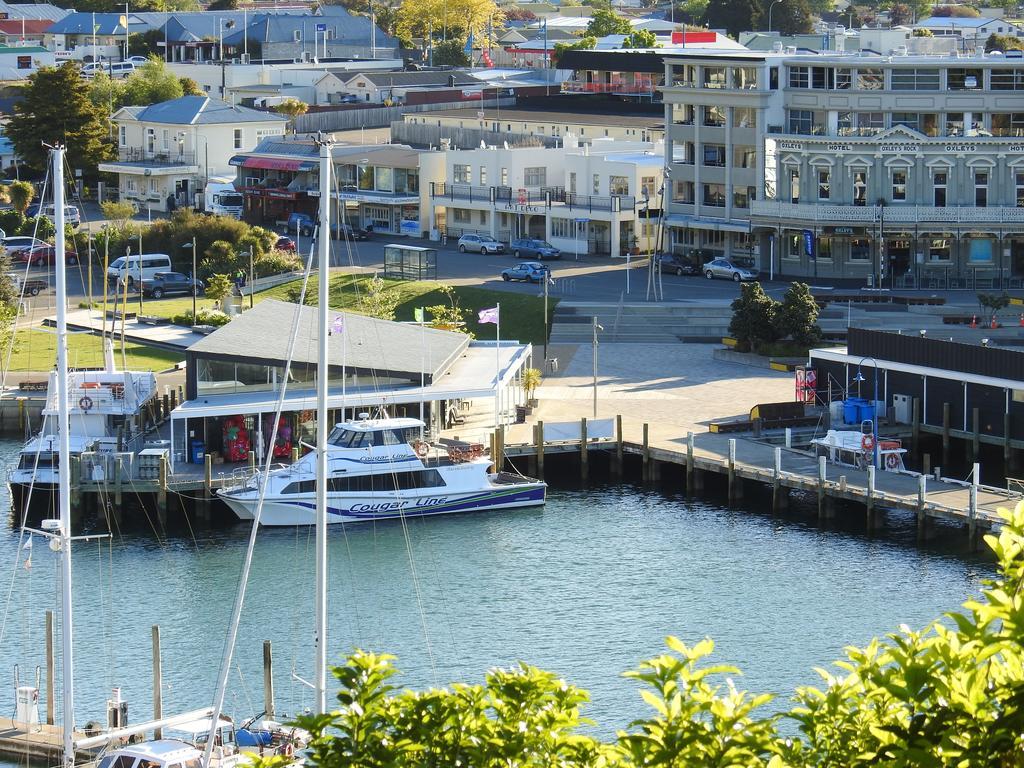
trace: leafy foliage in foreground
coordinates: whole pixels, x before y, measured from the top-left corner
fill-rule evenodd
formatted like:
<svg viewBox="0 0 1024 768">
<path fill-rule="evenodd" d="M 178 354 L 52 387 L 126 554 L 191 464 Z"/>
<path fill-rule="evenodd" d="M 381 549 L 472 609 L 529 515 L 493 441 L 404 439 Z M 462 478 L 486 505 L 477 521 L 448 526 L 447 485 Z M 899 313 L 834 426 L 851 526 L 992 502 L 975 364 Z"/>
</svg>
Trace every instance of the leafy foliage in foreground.
<svg viewBox="0 0 1024 768">
<path fill-rule="evenodd" d="M 641 695 L 653 710 L 649 717 L 633 722 L 608 743 L 578 732 L 588 694 L 551 674 L 525 664 L 488 672 L 483 683 L 416 692 L 398 690 L 389 682 L 396 673 L 391 656 L 356 651 L 333 672 L 340 685 L 337 708 L 331 713 L 300 718 L 299 724 L 314 735 L 308 762 L 321 768 L 441 767 L 488 768 L 526 767 L 605 768 L 720 766 L 734 768 L 910 766 L 1011 768 L 1024 765 L 1024 511 L 1023 502 L 1012 513 L 1002 511 L 1005 527 L 985 539 L 999 561 L 999 576 L 985 582 L 982 596 L 918 632 L 906 627 L 863 648 L 848 648 L 835 673 L 818 669 L 824 685 L 797 689 L 794 708 L 783 714 L 762 713 L 771 695 L 751 695 L 737 690 L 729 676 L 739 673 L 732 667 L 705 664 L 714 644 L 707 639 L 691 647 L 669 637 L 667 654 L 646 661 L 625 675 L 642 683 Z M 797 722 L 799 737 L 783 738 L 776 728 L 783 717 Z M 284 764 L 265 760 L 261 768 Z"/>
</svg>

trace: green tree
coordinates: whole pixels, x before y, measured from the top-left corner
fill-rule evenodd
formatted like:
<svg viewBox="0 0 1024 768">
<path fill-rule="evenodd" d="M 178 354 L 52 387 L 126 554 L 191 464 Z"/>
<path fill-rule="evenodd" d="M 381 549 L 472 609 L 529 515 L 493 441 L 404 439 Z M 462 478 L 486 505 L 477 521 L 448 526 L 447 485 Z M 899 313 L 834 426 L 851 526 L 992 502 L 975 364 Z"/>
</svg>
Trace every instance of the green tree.
<svg viewBox="0 0 1024 768">
<path fill-rule="evenodd" d="M 741 295 L 732 302 L 733 315 L 729 327 L 730 336 L 736 339 L 742 351 L 757 351 L 761 346 L 778 340 L 778 333 L 776 329 L 776 314 L 778 303 L 764 293 L 760 283 L 752 282 L 741 285 Z"/>
<path fill-rule="evenodd" d="M 205 95 L 202 89 L 195 80 L 189 77 L 180 77 L 179 80 L 182 90 L 182 95 L 187 96 L 200 96 Z"/>
<path fill-rule="evenodd" d="M 155 104 L 179 98 L 183 95 L 182 83 L 178 76 L 173 73 L 161 59 L 151 57 L 126 79 L 122 100 L 124 105 L 141 106 Z"/>
<path fill-rule="evenodd" d="M 773 29 L 784 35 L 792 35 L 810 33 L 813 29 L 810 10 L 806 0 L 782 0 L 775 8 L 772 15 Z M 763 11 L 761 17 L 767 19 L 767 11 Z M 772 0 L 765 0 L 766 3 Z"/>
<path fill-rule="evenodd" d="M 889 21 L 893 25 L 903 25 L 911 22 L 913 14 L 913 12 L 909 5 L 902 3 L 891 3 L 888 8 Z"/>
<path fill-rule="evenodd" d="M 975 18 L 981 15 L 977 9 L 971 6 L 965 5 L 938 5 L 932 8 L 931 14 L 936 17 Z"/>
<path fill-rule="evenodd" d="M 89 99 L 99 112 L 109 118 L 124 103 L 125 80 L 112 78 L 106 72 L 98 72 L 88 83 L 88 95 Z"/>
<path fill-rule="evenodd" d="M 572 43 L 555 43 L 552 55 L 552 60 L 553 66 L 558 67 L 561 56 L 567 51 L 572 50 L 593 50 L 597 43 L 597 38 L 590 36 L 585 36 Z"/>
<path fill-rule="evenodd" d="M 780 338 L 790 338 L 795 342 L 803 346 L 811 346 L 821 340 L 821 330 L 817 323 L 820 310 L 807 284 L 800 282 L 793 282 L 787 290 L 781 304 L 777 306 L 774 315 L 774 321 L 777 333 Z"/>
<path fill-rule="evenodd" d="M 1010 50 L 1021 50 L 1024 46 L 1019 39 L 1011 35 L 1006 35 L 994 33 L 987 38 L 985 45 L 985 51 L 988 52 L 998 51 L 1003 52 Z"/>
<path fill-rule="evenodd" d="M 213 0 L 207 7 L 207 11 L 218 11 L 237 10 L 239 6 L 239 0 Z"/>
<path fill-rule="evenodd" d="M 691 24 L 697 23 L 704 18 L 708 6 L 709 0 L 683 0 L 676 5 L 674 16 L 678 20 L 684 20 Z"/>
<path fill-rule="evenodd" d="M 436 66 L 453 66 L 458 67 L 470 65 L 470 58 L 465 51 L 465 41 L 458 39 L 448 39 L 450 40 L 435 43 L 433 47 L 433 61 Z"/>
<path fill-rule="evenodd" d="M 220 301 L 232 293 L 233 283 L 227 275 L 223 274 L 213 274 L 207 280 L 205 286 L 205 296 L 216 301 Z"/>
<path fill-rule="evenodd" d="M 588 36 L 599 38 L 615 34 L 628 34 L 632 31 L 632 27 L 627 19 L 610 10 L 598 9 L 594 11 L 585 33 Z"/>
<path fill-rule="evenodd" d="M 622 49 L 650 49 L 660 47 L 655 34 L 648 30 L 635 30 L 625 36 L 622 45 Z"/>
<path fill-rule="evenodd" d="M 105 201 L 99 205 L 104 219 L 117 222 L 122 224 L 133 217 L 135 213 L 135 207 L 131 202 Z"/>
<path fill-rule="evenodd" d="M 129 55 L 146 57 L 155 56 L 162 58 L 163 54 L 163 48 L 157 44 L 164 41 L 164 31 L 162 27 L 151 29 L 143 33 L 130 33 L 128 37 L 128 45 Z"/>
<path fill-rule="evenodd" d="M 23 98 L 14 106 L 14 114 L 6 128 L 6 133 L 13 143 L 16 151 L 26 164 L 41 172 L 47 165 L 49 153 L 43 142 L 51 145 L 61 143 L 65 144 L 67 162 L 73 170 L 79 169 L 91 177 L 99 163 L 113 157 L 113 144 L 109 141 L 107 117 L 88 98 L 88 86 L 76 64 L 66 63 L 56 68 L 44 68 L 29 76 L 22 92 Z"/>
<path fill-rule="evenodd" d="M 369 316 L 386 320 L 393 320 L 396 308 L 400 300 L 399 294 L 390 288 L 384 280 L 375 275 L 365 282 L 357 303 L 358 311 Z"/>
<path fill-rule="evenodd" d="M 295 131 L 295 123 L 297 117 L 306 113 L 309 105 L 296 98 L 288 97 L 284 99 L 275 107 L 275 111 L 288 117 L 289 119 L 289 126 L 294 134 Z"/>
<path fill-rule="evenodd" d="M 709 0 L 703 23 L 708 27 L 718 29 L 725 29 L 730 36 L 737 37 L 741 31 L 749 30 L 758 28 L 760 21 L 760 7 L 757 0 Z"/>
<path fill-rule="evenodd" d="M 10 184 L 8 190 L 8 195 L 11 203 L 15 210 L 23 215 L 34 198 L 36 193 L 35 187 L 30 182 L 18 180 Z"/>
</svg>

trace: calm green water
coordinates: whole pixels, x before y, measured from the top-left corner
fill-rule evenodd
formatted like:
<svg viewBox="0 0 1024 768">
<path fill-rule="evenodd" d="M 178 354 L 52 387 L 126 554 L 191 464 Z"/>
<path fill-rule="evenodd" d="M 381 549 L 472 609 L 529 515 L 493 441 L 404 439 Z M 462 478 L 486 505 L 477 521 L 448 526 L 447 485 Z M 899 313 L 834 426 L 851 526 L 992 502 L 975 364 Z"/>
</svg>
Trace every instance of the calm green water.
<svg viewBox="0 0 1024 768">
<path fill-rule="evenodd" d="M 811 669 L 838 657 L 844 644 L 861 643 L 900 624 L 920 625 L 977 592 L 980 579 L 992 573 L 991 563 L 936 546 L 916 548 L 912 521 L 893 518 L 885 535 L 871 540 L 855 529 L 823 531 L 798 516 L 785 519 L 628 487 L 554 491 L 543 510 L 410 521 L 406 530 L 399 524 L 331 527 L 330 646 L 335 662 L 354 646 L 397 654 L 403 683 L 413 687 L 479 679 L 487 668 L 523 660 L 558 672 L 593 693 L 588 712 L 605 734 L 646 712 L 634 685 L 619 675 L 642 658 L 660 652 L 664 635 L 674 634 L 692 642 L 709 635 L 717 641 L 717 656 L 745 670 L 740 686 L 788 695 L 796 685 L 817 681 Z M 122 686 L 132 721 L 143 719 L 151 709 L 150 624 L 162 625 L 166 712 L 210 703 L 248 530 L 240 525 L 228 529 L 178 532 L 168 538 L 140 533 L 75 548 L 75 637 L 78 722 L 100 717 L 111 687 Z M 278 708 L 291 712 L 311 703 L 310 691 L 290 675 L 310 676 L 314 563 L 310 530 L 269 529 L 260 534 L 227 707 L 238 718 L 262 708 L 261 647 L 264 638 L 274 642 Z M 37 539 L 30 571 L 23 568 L 16 530 L 8 517 L 0 530 L 0 601 L 12 589 L 4 635 L 0 641 L 0 711 L 13 711 L 13 666 L 20 663 L 23 673 L 44 661 L 43 613 L 57 606 L 55 556 Z M 0 442 L 0 459 L 11 460 L 18 446 Z"/>
</svg>

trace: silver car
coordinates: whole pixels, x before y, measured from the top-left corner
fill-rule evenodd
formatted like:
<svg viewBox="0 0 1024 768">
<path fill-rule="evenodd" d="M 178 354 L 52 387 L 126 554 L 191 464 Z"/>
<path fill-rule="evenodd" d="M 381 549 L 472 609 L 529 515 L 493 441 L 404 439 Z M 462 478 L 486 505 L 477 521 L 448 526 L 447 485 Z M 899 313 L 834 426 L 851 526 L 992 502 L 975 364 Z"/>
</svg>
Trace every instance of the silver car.
<svg viewBox="0 0 1024 768">
<path fill-rule="evenodd" d="M 504 244 L 489 235 L 473 234 L 467 234 L 460 237 L 458 244 L 458 248 L 460 252 L 475 252 L 488 254 L 504 253 Z"/>
<path fill-rule="evenodd" d="M 728 260 L 729 259 L 719 258 L 704 264 L 703 269 L 704 274 L 707 279 L 719 278 L 730 279 L 736 282 L 757 280 L 758 271 L 739 266 Z"/>
</svg>

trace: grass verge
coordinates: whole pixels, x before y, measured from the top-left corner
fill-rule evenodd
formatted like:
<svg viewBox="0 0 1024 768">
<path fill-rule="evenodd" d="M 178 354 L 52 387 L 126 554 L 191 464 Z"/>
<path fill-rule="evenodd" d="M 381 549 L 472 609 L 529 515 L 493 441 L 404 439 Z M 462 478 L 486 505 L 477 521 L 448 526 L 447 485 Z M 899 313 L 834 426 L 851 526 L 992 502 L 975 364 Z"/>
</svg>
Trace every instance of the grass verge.
<svg viewBox="0 0 1024 768">
<path fill-rule="evenodd" d="M 56 363 L 56 333 L 44 330 L 19 329 L 16 334 L 14 350 L 11 357 L 9 371 L 14 372 L 37 371 L 50 371 Z M 68 362 L 71 367 L 88 368 L 100 368 L 104 363 L 102 346 L 100 337 L 84 333 L 75 333 L 68 336 Z M 184 354 L 128 343 L 125 347 L 128 369 L 158 371 L 168 368 L 184 358 Z M 122 364 L 119 345 L 115 342 L 115 359 L 118 366 Z"/>
</svg>

